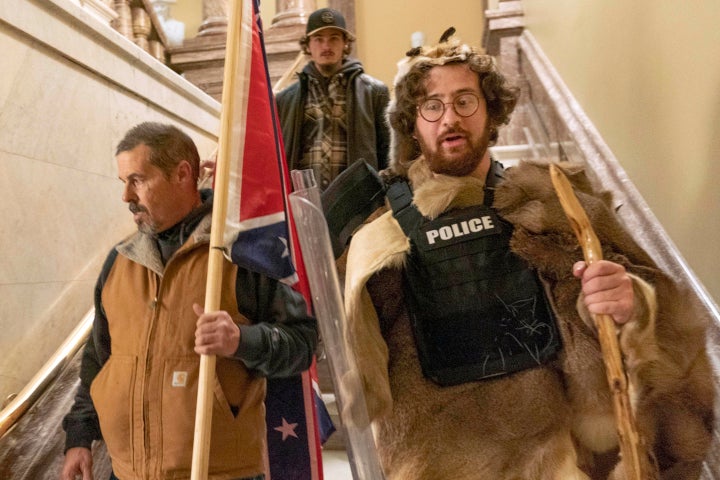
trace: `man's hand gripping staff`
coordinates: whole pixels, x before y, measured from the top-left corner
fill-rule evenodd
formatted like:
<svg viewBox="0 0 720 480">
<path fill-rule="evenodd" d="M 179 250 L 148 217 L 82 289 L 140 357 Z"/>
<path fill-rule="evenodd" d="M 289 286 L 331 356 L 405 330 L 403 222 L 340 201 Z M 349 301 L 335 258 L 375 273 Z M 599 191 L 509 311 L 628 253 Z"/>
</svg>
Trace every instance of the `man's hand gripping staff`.
<svg viewBox="0 0 720 480">
<path fill-rule="evenodd" d="M 592 314 L 597 330 L 608 382 L 613 397 L 614 409 L 621 453 L 628 480 L 653 480 L 659 478 L 658 468 L 648 453 L 645 442 L 638 432 L 628 392 L 628 380 L 622 362 L 622 357 L 616 332 L 616 326 L 612 316 L 605 314 Z M 556 165 L 550 164 L 550 173 L 552 182 L 564 211 L 583 251 L 584 258 L 588 265 L 602 260 L 602 251 L 600 243 L 583 208 L 579 202 L 568 179 Z"/>
</svg>

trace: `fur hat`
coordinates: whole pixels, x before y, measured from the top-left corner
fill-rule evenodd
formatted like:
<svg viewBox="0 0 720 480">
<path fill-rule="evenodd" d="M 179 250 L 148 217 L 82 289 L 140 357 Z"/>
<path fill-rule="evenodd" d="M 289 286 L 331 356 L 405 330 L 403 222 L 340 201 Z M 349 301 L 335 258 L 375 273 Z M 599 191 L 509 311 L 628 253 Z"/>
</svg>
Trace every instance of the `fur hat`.
<svg viewBox="0 0 720 480">
<path fill-rule="evenodd" d="M 434 46 L 421 46 L 413 48 L 406 53 L 406 56 L 397 63 L 398 71 L 394 79 L 394 85 L 397 86 L 412 68 L 416 65 L 422 63 L 429 64 L 434 66 L 443 65 L 450 62 L 465 61 L 471 53 L 478 53 L 467 44 L 461 44 L 459 40 L 453 36 L 456 30 L 452 26 L 443 33 L 438 44 Z"/>
</svg>

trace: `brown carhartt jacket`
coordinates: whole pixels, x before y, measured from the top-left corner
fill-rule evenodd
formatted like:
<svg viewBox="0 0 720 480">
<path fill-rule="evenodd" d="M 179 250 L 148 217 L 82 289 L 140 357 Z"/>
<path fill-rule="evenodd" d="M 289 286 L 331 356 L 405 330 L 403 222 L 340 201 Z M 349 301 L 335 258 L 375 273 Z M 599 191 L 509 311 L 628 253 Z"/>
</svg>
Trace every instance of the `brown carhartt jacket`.
<svg viewBox="0 0 720 480">
<path fill-rule="evenodd" d="M 192 309 L 192 303 L 204 304 L 208 251 L 206 242 L 194 236 L 180 248 L 163 269 L 150 253 L 148 236 L 136 236 L 131 242 L 123 244 L 102 292 L 102 302 L 108 321 L 112 353 L 92 384 L 90 392 L 97 411 L 103 436 L 110 454 L 114 473 L 123 480 L 186 478 L 190 472 L 200 358 L 193 350 L 197 318 Z M 252 375 L 240 361 L 218 357 L 213 405 L 209 471 L 212 478 L 235 478 L 256 475 L 263 471 L 262 455 L 265 435 L 264 408 L 265 380 Z M 228 262 L 224 265 L 220 309 L 235 313 L 235 323 L 250 324 L 249 320 L 238 313 L 235 290 L 236 266 Z"/>
</svg>

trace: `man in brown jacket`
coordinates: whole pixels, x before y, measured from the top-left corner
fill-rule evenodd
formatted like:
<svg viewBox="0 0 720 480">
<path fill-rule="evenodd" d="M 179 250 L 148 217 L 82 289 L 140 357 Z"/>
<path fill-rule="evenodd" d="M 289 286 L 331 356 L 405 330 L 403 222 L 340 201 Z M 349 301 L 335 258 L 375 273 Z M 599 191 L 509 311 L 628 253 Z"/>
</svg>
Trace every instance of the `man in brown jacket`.
<svg viewBox="0 0 720 480">
<path fill-rule="evenodd" d="M 128 204 L 139 231 L 113 248 L 104 265 L 95 290 L 95 319 L 91 335 L 84 351 L 80 376 L 81 381 L 73 407 L 64 420 L 66 435 L 66 456 L 62 480 L 70 480 L 81 474 L 84 480 L 92 479 L 91 443 L 103 439 L 111 458 L 114 478 L 125 480 L 186 479 L 190 474 L 200 354 L 217 355 L 209 466 L 209 479 L 264 479 L 263 455 L 266 435 L 264 401 L 266 385 L 264 377 L 293 375 L 309 368 L 317 340 L 317 328 L 302 297 L 287 286 L 226 261 L 222 270 L 221 311 L 203 313 L 212 205 L 211 191 L 198 191 L 199 156 L 193 141 L 175 126 L 144 122 L 129 130 L 116 149 L 119 178 L 124 184 L 122 200 Z"/>
</svg>

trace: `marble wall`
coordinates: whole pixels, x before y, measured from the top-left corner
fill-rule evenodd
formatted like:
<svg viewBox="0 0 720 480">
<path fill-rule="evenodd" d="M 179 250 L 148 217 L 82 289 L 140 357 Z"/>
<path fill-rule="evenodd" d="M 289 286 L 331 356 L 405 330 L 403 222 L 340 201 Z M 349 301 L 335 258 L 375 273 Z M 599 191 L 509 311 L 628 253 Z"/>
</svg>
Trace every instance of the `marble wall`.
<svg viewBox="0 0 720 480">
<path fill-rule="evenodd" d="M 121 183 L 117 178 L 113 150 L 125 131 L 137 123 L 148 120 L 174 123 L 194 138 L 204 159 L 215 149 L 219 127 L 219 104 L 70 0 L 3 0 L 0 4 L 0 47 L 3 59 L 0 86 L 0 190 L 6 193 L 0 208 L 3 220 L 0 246 L 0 400 L 23 387 L 92 306 L 92 290 L 103 259 L 113 244 L 134 230 L 131 216 L 121 201 Z"/>
</svg>

